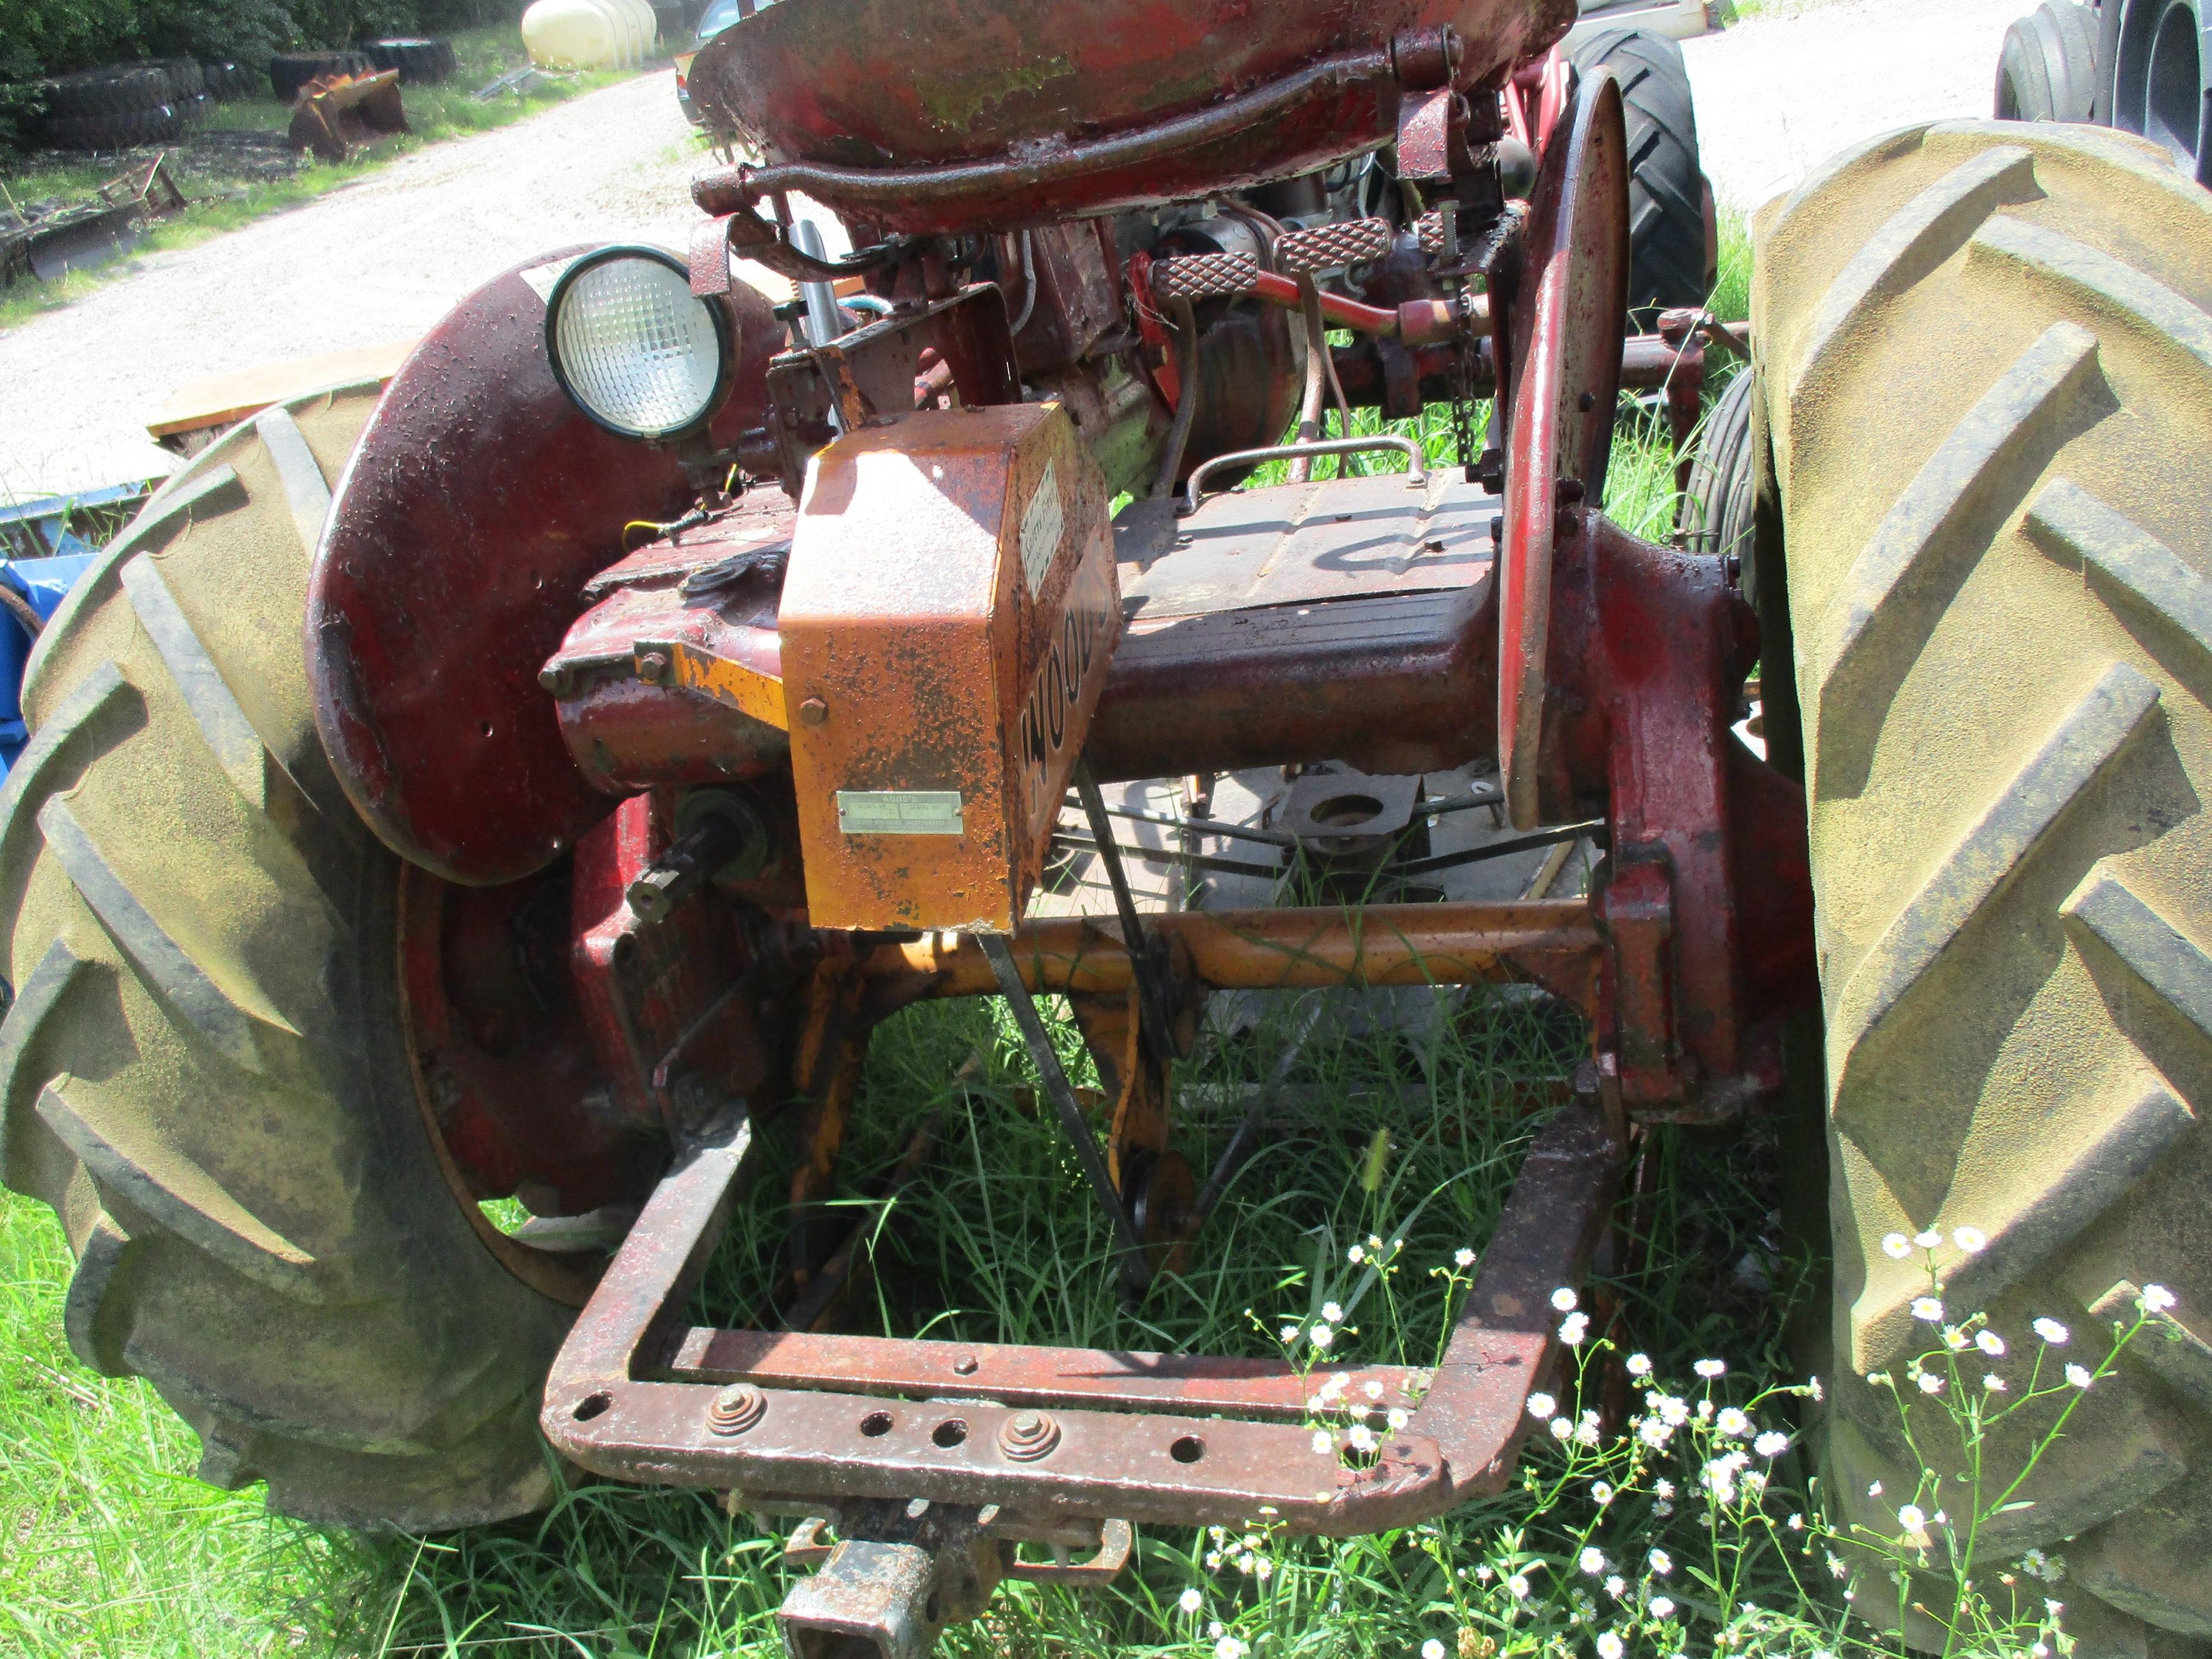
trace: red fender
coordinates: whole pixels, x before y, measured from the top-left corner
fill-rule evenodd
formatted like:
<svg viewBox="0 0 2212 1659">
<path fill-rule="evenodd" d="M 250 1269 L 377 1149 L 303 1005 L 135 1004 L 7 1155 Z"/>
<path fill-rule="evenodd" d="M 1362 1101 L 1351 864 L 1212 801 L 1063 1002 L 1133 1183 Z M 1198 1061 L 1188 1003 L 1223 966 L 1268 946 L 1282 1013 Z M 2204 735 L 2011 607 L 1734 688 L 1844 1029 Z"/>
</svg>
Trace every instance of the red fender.
<svg viewBox="0 0 2212 1659">
<path fill-rule="evenodd" d="M 381 840 L 402 858 L 458 883 L 511 882 L 550 865 L 617 804 L 590 789 L 571 759 L 538 673 L 580 609 L 583 583 L 621 555 L 625 523 L 672 519 L 693 498 L 672 453 L 608 433 L 580 414 L 554 381 L 544 347 L 545 293 L 565 263 L 597 243 L 563 249 L 505 272 L 465 299 L 422 342 L 393 378 L 338 484 L 310 580 L 305 647 L 318 730 L 344 792 Z M 733 283 L 739 359 L 732 397 L 714 419 L 711 435 L 724 444 L 764 420 L 766 364 L 783 336 L 763 298 Z"/>
</svg>

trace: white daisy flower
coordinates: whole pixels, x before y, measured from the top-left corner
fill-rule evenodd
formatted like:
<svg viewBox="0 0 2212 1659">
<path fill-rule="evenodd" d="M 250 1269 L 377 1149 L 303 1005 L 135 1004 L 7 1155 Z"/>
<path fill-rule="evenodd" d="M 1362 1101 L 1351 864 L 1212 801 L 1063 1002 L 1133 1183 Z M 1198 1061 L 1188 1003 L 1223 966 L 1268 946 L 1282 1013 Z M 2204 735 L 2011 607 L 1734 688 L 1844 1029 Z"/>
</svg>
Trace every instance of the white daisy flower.
<svg viewBox="0 0 2212 1659">
<path fill-rule="evenodd" d="M 1788 1435 L 1777 1431 L 1768 1431 L 1759 1435 L 1754 1443 L 1754 1450 L 1763 1457 L 1772 1458 L 1779 1456 L 1788 1449 L 1790 1443 Z"/>
<path fill-rule="evenodd" d="M 1987 1247 L 1987 1238 L 1979 1229 L 1970 1226 L 1962 1226 L 1954 1229 L 1952 1236 L 1954 1244 L 1961 1251 L 1969 1255 L 1978 1254 Z"/>
<path fill-rule="evenodd" d="M 1908 1532 L 1918 1531 L 1925 1526 L 1927 1518 L 1924 1513 L 1917 1505 L 1907 1504 L 1899 1507 L 1897 1512 L 1898 1519 L 1902 1528 Z"/>
<path fill-rule="evenodd" d="M 1671 1573 L 1674 1565 L 1668 1553 L 1662 1548 L 1654 1548 L 1649 1553 L 1647 1560 L 1651 1571 L 1659 1576 L 1665 1577 Z"/>
<path fill-rule="evenodd" d="M 1286 1323 L 1281 1327 L 1279 1334 L 1281 1342 L 1285 1345 L 1294 1343 L 1299 1334 L 1300 1327 L 1295 1323 Z"/>
<path fill-rule="evenodd" d="M 1475 1252 L 1469 1247 L 1462 1247 L 1455 1252 L 1454 1260 L 1455 1265 L 1462 1268 L 1471 1267 L 1475 1260 Z"/>
<path fill-rule="evenodd" d="M 2052 1346 L 2063 1346 L 2069 1339 L 2069 1333 L 2065 1326 L 2056 1320 L 2046 1317 L 2039 1317 L 2033 1322 L 2032 1329 L 2043 1341 Z"/>
<path fill-rule="evenodd" d="M 2006 1345 L 2002 1336 L 1992 1329 L 1984 1327 L 1975 1335 L 1975 1345 L 1984 1353 L 1991 1357 L 1999 1357 L 2006 1353 Z"/>
<path fill-rule="evenodd" d="M 1588 1318 L 1584 1313 L 1577 1311 L 1569 1314 L 1562 1323 L 1558 1332 L 1559 1341 L 1570 1347 L 1579 1347 L 1587 1337 Z"/>
<path fill-rule="evenodd" d="M 1330 1326 L 1324 1324 L 1315 1324 L 1309 1329 L 1308 1335 L 1309 1340 L 1317 1349 L 1327 1349 L 1332 1342 L 1335 1333 Z"/>
<path fill-rule="evenodd" d="M 1445 1650 L 1444 1644 L 1438 1639 L 1432 1638 L 1424 1642 L 1420 1650 L 1421 1659 L 1444 1659 Z"/>
<path fill-rule="evenodd" d="M 1718 1413 L 1714 1425 L 1720 1433 L 1731 1437 L 1740 1437 L 1749 1432 L 1751 1425 L 1748 1416 L 1737 1408 L 1729 1406 Z"/>
<path fill-rule="evenodd" d="M 1551 1418 L 1556 1411 L 1556 1401 L 1553 1396 L 1545 1392 L 1537 1392 L 1528 1395 L 1525 1408 L 1530 1415 L 1540 1420 Z"/>
<path fill-rule="evenodd" d="M 1321 1312 L 1323 1320 L 1332 1324 L 1339 1323 L 1344 1318 L 1344 1311 L 1340 1304 L 1332 1300 L 1324 1304 Z"/>
<path fill-rule="evenodd" d="M 1577 1294 L 1571 1287 L 1561 1287 L 1552 1293 L 1550 1301 L 1554 1309 L 1563 1313 L 1575 1310 L 1578 1303 Z"/>
<path fill-rule="evenodd" d="M 1670 1618 L 1675 1611 L 1675 1605 L 1670 1597 L 1661 1595 L 1651 1599 L 1648 1605 L 1649 1611 L 1653 1617 L 1662 1620 Z"/>
<path fill-rule="evenodd" d="M 1911 1243 L 1905 1235 L 1900 1232 L 1890 1232 L 1881 1241 L 1881 1249 L 1890 1258 L 1902 1260 L 1910 1254 Z"/>
<path fill-rule="evenodd" d="M 1316 1430 L 1312 1434 L 1310 1443 L 1312 1450 L 1318 1455 L 1328 1455 L 1334 1451 L 1334 1443 L 1329 1432 L 1324 1430 Z"/>
<path fill-rule="evenodd" d="M 2007 1385 L 2002 1378 L 1995 1373 L 1989 1373 L 1984 1377 L 1984 1388 L 1990 1392 L 2001 1393 L 2008 1391 Z"/>
<path fill-rule="evenodd" d="M 1911 1315 L 1917 1319 L 1934 1323 L 1943 1317 L 1943 1306 L 1940 1299 L 1933 1296 L 1923 1296 L 1914 1299 L 1911 1305 Z"/>
<path fill-rule="evenodd" d="M 1553 1419 L 1549 1426 L 1551 1433 L 1554 1438 L 1564 1442 L 1574 1437 L 1576 1431 L 1574 1423 L 1567 1418 L 1562 1416 Z"/>
<path fill-rule="evenodd" d="M 1939 1230 L 1928 1227 L 1914 1236 L 1913 1244 L 1924 1250 L 1932 1250 L 1942 1244 L 1942 1237 Z"/>
<path fill-rule="evenodd" d="M 2169 1311 L 2176 1305 L 2177 1299 L 2173 1293 L 2161 1285 L 2151 1284 L 2144 1287 L 2141 1300 L 2146 1311 L 2152 1313 L 2162 1313 Z"/>
<path fill-rule="evenodd" d="M 1505 1580 L 1505 1587 L 1516 1598 L 1525 1599 L 1529 1595 L 1529 1583 L 1525 1575 L 1516 1573 Z"/>
<path fill-rule="evenodd" d="M 1363 1384 L 1363 1390 L 1370 1401 L 1379 1401 L 1385 1391 L 1383 1384 L 1378 1380 L 1370 1378 Z"/>
<path fill-rule="evenodd" d="M 1404 1408 L 1392 1407 L 1386 1414 L 1386 1420 L 1389 1429 L 1394 1432 L 1403 1432 L 1410 1421 L 1410 1414 Z"/>
<path fill-rule="evenodd" d="M 1709 1380 L 1715 1379 L 1725 1374 L 1727 1368 L 1725 1361 L 1718 1359 L 1700 1359 L 1693 1363 L 1693 1371 L 1698 1377 Z"/>
<path fill-rule="evenodd" d="M 1577 1560 L 1578 1568 L 1584 1575 L 1595 1576 L 1604 1572 L 1607 1564 L 1606 1559 L 1601 1549 L 1594 1546 L 1585 1546 L 1580 1552 Z"/>
<path fill-rule="evenodd" d="M 1213 1651 L 1216 1659 L 1243 1659 L 1249 1650 L 1248 1644 L 1233 1636 L 1224 1635 L 1216 1643 Z"/>
<path fill-rule="evenodd" d="M 1600 1659 L 1621 1659 L 1626 1649 L 1621 1638 L 1615 1632 L 1608 1631 L 1598 1635 L 1595 1646 Z"/>
<path fill-rule="evenodd" d="M 1197 1614 L 1203 1608 L 1203 1596 L 1201 1591 L 1194 1586 L 1184 1589 L 1177 1599 L 1177 1605 L 1181 1612 L 1186 1614 Z"/>
<path fill-rule="evenodd" d="M 1347 1248 L 1346 1261 L 1352 1265 L 1358 1265 L 1365 1260 L 1365 1250 L 1360 1244 L 1355 1244 Z"/>
<path fill-rule="evenodd" d="M 1632 1377 L 1642 1377 L 1650 1376 L 1653 1370 L 1652 1362 L 1647 1354 L 1637 1353 L 1628 1356 L 1625 1362 L 1625 1368 Z"/>
<path fill-rule="evenodd" d="M 1921 1391 L 1930 1396 L 1940 1395 L 1943 1390 L 1944 1384 L 1942 1379 L 1929 1372 L 1922 1372 L 1915 1379 Z"/>
<path fill-rule="evenodd" d="M 2086 1367 L 2075 1363 L 2069 1363 L 2063 1368 L 2066 1382 L 2078 1389 L 2086 1390 L 2090 1387 L 2094 1379 L 2091 1373 Z"/>
</svg>

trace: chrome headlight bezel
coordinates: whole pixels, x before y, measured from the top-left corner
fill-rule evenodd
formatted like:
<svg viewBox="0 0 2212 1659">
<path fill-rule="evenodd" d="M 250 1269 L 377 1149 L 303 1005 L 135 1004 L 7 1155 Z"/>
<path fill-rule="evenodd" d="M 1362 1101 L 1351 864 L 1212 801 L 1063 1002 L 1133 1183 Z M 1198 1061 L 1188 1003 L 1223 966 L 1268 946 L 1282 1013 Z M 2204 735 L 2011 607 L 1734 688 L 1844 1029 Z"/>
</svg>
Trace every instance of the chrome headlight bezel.
<svg viewBox="0 0 2212 1659">
<path fill-rule="evenodd" d="M 726 307 L 690 293 L 689 267 L 668 250 L 645 245 L 610 245 L 577 257 L 561 275 L 547 296 L 544 330 L 546 356 L 557 384 L 574 408 L 598 427 L 623 439 L 655 444 L 680 439 L 704 428 L 728 399 L 736 358 L 733 324 Z M 652 428 L 626 424 L 596 406 L 578 384 L 563 354 L 560 328 L 571 304 L 584 303 L 576 297 L 578 284 L 594 272 L 623 261 L 647 261 L 674 274 L 694 304 L 705 313 L 712 331 L 714 375 L 704 403 L 679 422 Z"/>
</svg>

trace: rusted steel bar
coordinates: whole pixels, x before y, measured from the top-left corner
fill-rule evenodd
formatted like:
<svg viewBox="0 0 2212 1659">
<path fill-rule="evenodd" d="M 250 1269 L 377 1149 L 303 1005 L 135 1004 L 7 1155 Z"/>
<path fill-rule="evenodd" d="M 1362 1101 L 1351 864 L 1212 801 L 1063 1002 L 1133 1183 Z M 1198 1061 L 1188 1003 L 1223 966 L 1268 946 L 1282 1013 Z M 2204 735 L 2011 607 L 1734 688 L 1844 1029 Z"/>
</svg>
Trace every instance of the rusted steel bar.
<svg viewBox="0 0 2212 1659">
<path fill-rule="evenodd" d="M 1680 375 L 1685 356 L 1695 357 L 1702 349 L 1702 340 L 1678 345 L 1656 334 L 1631 336 L 1622 343 L 1621 389 L 1639 391 L 1664 391 Z M 1370 344 L 1363 342 L 1333 348 L 1333 360 L 1348 402 L 1357 407 L 1380 407 L 1385 401 L 1386 389 L 1382 361 Z M 1448 342 L 1419 345 L 1411 352 L 1422 403 L 1449 405 L 1457 395 L 1455 356 Z M 1480 340 L 1467 390 L 1469 397 L 1486 397 L 1495 395 L 1495 372 L 1488 339 Z"/>
<path fill-rule="evenodd" d="M 951 1393 L 986 1397 L 1005 1404 L 1078 1407 L 1126 1412 L 1224 1413 L 1267 1420 L 1300 1420 L 1319 1408 L 1328 1371 L 1303 1373 L 1280 1360 L 818 1335 L 796 1332 L 733 1331 L 697 1328 L 686 1335 L 671 1366 L 678 1380 L 726 1384 L 744 1379 L 766 1387 L 808 1387 L 830 1377 L 848 1393 L 923 1398 Z M 1359 1382 L 1377 1381 L 1385 1392 L 1372 1402 L 1382 1409 L 1415 1404 L 1429 1373 L 1405 1367 L 1383 1366 L 1359 1371 Z"/>
<path fill-rule="evenodd" d="M 750 1136 L 742 1120 L 697 1147 L 657 1189 L 558 1356 L 548 1381 L 540 1423 L 557 1451 L 611 1479 L 740 1491 L 758 1500 L 853 1498 L 1009 1505 L 1026 1516 L 1109 1517 L 1168 1524 L 1237 1523 L 1268 1511 L 1292 1531 L 1349 1536 L 1421 1520 L 1504 1484 L 1525 1425 L 1526 1398 L 1552 1363 L 1556 1339 L 1550 1292 L 1583 1279 L 1619 1179 L 1621 1142 L 1593 1105 L 1565 1109 L 1540 1136 L 1508 1203 L 1434 1381 L 1402 1432 L 1385 1432 L 1372 1458 L 1348 1452 L 1349 1428 L 1382 1423 L 1389 1405 L 1366 1397 L 1367 1372 L 1345 1372 L 1327 1408 L 1281 1365 L 996 1348 L 691 1331 L 678 1342 L 668 1328 L 727 1219 Z M 1372 1373 L 1389 1399 L 1407 1397 L 1420 1380 L 1398 1367 Z M 1326 1436 L 1289 1420 L 1296 1387 L 1297 1411 L 1328 1425 Z M 1042 1426 L 1027 1397 L 1056 1405 Z M 1212 1414 L 1225 1409 L 1277 1419 L 1255 1422 Z"/>
<path fill-rule="evenodd" d="M 1358 101 L 1350 90 L 1372 88 L 1367 101 L 1378 114 L 1395 102 L 1384 90 L 1395 78 L 1389 51 L 1371 49 L 1340 52 L 1226 100 L 1134 130 L 1060 143 L 1050 158 L 1014 154 L 916 167 L 855 167 L 803 160 L 763 166 L 743 164 L 704 174 L 693 184 L 694 202 L 711 216 L 742 212 L 781 191 L 799 191 L 836 206 L 873 206 L 899 222 L 933 208 L 990 211 L 993 204 L 1008 203 L 997 214 L 1012 222 L 1060 204 L 1052 187 L 1099 184 L 1266 127 L 1311 104 L 1334 112 Z M 1091 203 L 1079 192 L 1073 199 L 1086 206 L 1173 197 L 1153 191 L 1115 191 L 1107 184 L 1103 203 Z M 719 66 L 719 58 L 700 65 L 709 71 Z"/>
<path fill-rule="evenodd" d="M 1179 955 L 1185 951 L 1198 981 L 1214 989 L 1259 989 L 1462 984 L 1513 980 L 1517 959 L 1559 959 L 1595 954 L 1600 945 L 1585 900 L 1570 899 L 1501 904 L 1417 904 L 1371 905 L 1355 910 L 1329 908 L 1173 912 L 1152 917 L 1150 923 Z M 1127 948 L 1094 918 L 1062 917 L 1031 922 L 1014 936 L 1014 957 L 1032 991 L 1119 992 L 1132 983 Z M 981 949 L 970 936 L 938 934 L 909 942 L 878 944 L 863 958 L 862 971 L 872 978 L 934 975 L 939 996 L 989 995 L 998 989 Z"/>
</svg>

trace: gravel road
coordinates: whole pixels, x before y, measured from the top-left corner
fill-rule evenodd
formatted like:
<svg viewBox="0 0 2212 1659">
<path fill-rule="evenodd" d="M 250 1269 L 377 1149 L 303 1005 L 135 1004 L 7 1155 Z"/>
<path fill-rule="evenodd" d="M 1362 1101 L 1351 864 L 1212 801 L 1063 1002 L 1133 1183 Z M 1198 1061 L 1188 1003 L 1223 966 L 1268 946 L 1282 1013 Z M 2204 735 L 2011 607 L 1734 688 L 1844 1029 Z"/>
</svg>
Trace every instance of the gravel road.
<svg viewBox="0 0 2212 1659">
<path fill-rule="evenodd" d="M 1793 15 L 1763 17 L 1683 44 L 1693 88 L 1701 151 L 1717 196 L 1747 210 L 1799 184 L 1820 160 L 1863 139 L 1923 120 L 1990 115 L 1995 76 L 2004 33 L 2014 20 L 2033 10 L 2033 0 L 1825 0 Z"/>
<path fill-rule="evenodd" d="M 179 385 L 228 370 L 414 337 L 480 281 L 534 252 L 590 237 L 633 238 L 684 246 L 695 215 L 685 187 L 702 154 L 677 108 L 665 69 L 559 106 L 526 122 L 409 155 L 359 183 L 186 251 L 149 257 L 87 299 L 0 334 L 0 500 L 93 487 L 167 471 L 174 458 L 146 439 L 143 423 Z M 1686 44 L 1707 168 L 1720 195 L 1746 209 L 1795 184 L 1819 159 L 1853 141 L 1919 119 L 1986 113 L 2002 33 L 2030 0 L 1827 0 L 1797 15 L 1762 18 Z"/>
</svg>

